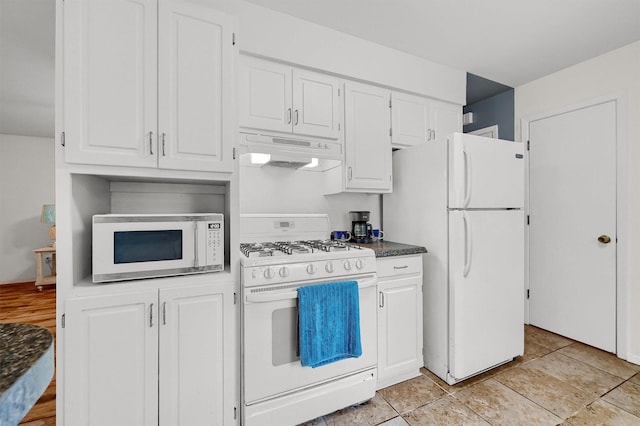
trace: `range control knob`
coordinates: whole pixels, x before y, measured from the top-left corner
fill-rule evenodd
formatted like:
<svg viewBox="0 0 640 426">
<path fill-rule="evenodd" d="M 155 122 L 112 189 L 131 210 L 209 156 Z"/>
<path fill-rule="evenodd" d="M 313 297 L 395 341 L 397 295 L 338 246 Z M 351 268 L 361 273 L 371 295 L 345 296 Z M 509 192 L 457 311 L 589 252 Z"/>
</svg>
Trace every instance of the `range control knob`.
<svg viewBox="0 0 640 426">
<path fill-rule="evenodd" d="M 285 266 L 284 266 L 279 269 L 279 275 L 284 278 L 288 277 L 289 275 L 289 269 Z"/>
<path fill-rule="evenodd" d="M 314 264 L 309 264 L 306 269 L 307 273 L 310 274 L 315 274 L 316 272 L 316 268 Z"/>
<path fill-rule="evenodd" d="M 355 263 L 356 268 L 359 270 L 363 269 L 364 265 L 364 261 L 361 259 L 357 259 Z"/>
<path fill-rule="evenodd" d="M 334 271 L 334 266 L 332 262 L 330 261 L 325 265 L 325 269 L 327 273 L 333 273 Z"/>
<path fill-rule="evenodd" d="M 266 268 L 264 271 L 264 276 L 266 279 L 270 279 L 274 278 L 275 274 L 274 270 L 270 268 Z"/>
<path fill-rule="evenodd" d="M 350 271 L 352 267 L 351 262 L 349 260 L 345 260 L 343 265 L 345 270 L 348 271 Z"/>
</svg>

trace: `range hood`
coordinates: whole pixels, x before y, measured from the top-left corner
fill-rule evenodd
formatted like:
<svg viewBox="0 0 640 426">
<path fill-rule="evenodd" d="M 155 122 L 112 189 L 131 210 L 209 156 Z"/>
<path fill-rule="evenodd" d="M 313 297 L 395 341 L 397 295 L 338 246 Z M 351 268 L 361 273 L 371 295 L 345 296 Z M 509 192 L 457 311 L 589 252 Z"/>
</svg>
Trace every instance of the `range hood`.
<svg viewBox="0 0 640 426">
<path fill-rule="evenodd" d="M 340 165 L 343 157 L 342 145 L 340 141 L 336 140 L 290 135 L 271 134 L 255 131 L 257 132 L 245 131 L 240 132 L 241 153 L 251 155 L 251 159 L 242 163 L 292 168 L 297 169 L 323 171 Z"/>
</svg>

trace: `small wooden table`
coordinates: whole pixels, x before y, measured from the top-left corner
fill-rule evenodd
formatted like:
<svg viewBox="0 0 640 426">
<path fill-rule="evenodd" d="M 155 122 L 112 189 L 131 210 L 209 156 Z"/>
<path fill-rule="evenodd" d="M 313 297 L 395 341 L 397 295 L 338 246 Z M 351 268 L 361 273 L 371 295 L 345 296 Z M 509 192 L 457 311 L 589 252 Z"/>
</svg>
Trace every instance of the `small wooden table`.
<svg viewBox="0 0 640 426">
<path fill-rule="evenodd" d="M 36 279 L 35 284 L 37 288 L 41 291 L 44 285 L 56 285 L 56 248 L 51 246 L 47 246 L 33 250 L 35 254 L 36 258 Z M 52 274 L 47 276 L 43 276 L 43 257 L 46 253 L 51 255 L 51 266 Z"/>
</svg>

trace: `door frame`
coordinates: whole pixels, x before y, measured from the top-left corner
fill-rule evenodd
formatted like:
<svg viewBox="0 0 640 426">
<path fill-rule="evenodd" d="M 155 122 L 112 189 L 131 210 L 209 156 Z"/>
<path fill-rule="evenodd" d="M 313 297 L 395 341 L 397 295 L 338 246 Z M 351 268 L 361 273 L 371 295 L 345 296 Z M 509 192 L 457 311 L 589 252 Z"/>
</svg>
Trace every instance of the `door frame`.
<svg viewBox="0 0 640 426">
<path fill-rule="evenodd" d="M 529 140 L 529 126 L 531 122 L 613 101 L 616 109 L 616 233 L 617 239 L 616 262 L 616 353 L 619 358 L 628 359 L 628 318 L 627 314 L 629 306 L 628 287 L 628 177 L 627 154 L 628 149 L 627 132 L 627 92 L 618 92 L 611 94 L 529 115 L 521 117 L 521 140 L 527 144 Z M 529 309 L 529 300 L 526 296 L 526 291 L 530 289 L 529 276 L 530 227 L 526 225 L 525 238 L 525 324 L 530 324 Z M 525 213 L 528 217 L 530 210 L 529 202 L 530 168 L 529 150 L 525 148 Z"/>
</svg>

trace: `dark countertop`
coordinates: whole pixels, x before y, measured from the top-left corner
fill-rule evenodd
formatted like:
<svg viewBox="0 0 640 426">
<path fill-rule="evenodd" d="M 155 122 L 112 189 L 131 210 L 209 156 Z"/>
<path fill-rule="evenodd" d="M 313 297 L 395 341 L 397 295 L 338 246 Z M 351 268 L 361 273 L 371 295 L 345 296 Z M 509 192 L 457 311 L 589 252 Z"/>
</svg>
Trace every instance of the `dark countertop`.
<svg viewBox="0 0 640 426">
<path fill-rule="evenodd" d="M 29 324 L 0 323 L 0 425 L 13 425 L 18 424 L 44 392 L 52 379 L 54 370 L 53 341 L 53 335 L 49 330 L 43 327 Z"/>
<path fill-rule="evenodd" d="M 412 245 L 381 240 L 373 243 L 365 244 L 359 244 L 360 246 L 373 249 L 377 258 L 384 257 L 396 256 L 411 255 L 423 253 L 427 253 L 426 247 Z"/>
</svg>

